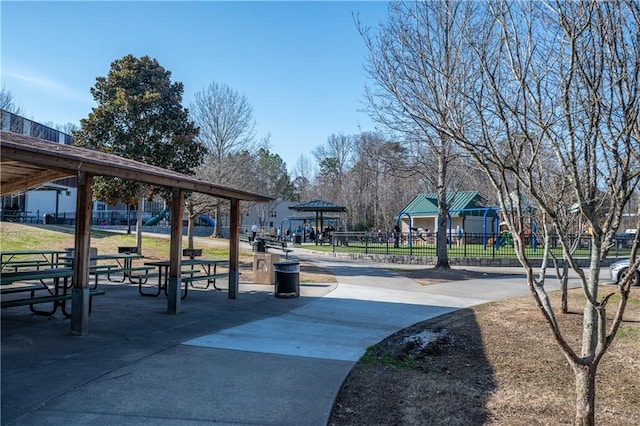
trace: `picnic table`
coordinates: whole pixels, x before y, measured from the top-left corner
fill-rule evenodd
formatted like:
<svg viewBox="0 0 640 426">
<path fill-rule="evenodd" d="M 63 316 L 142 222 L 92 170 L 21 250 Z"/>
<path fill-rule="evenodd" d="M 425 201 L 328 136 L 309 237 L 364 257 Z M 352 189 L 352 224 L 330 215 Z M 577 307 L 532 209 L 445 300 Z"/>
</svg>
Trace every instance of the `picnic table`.
<svg viewBox="0 0 640 426">
<path fill-rule="evenodd" d="M 66 301 L 72 298 L 72 293 L 68 292 L 73 274 L 73 269 L 66 267 L 55 267 L 51 268 L 25 271 L 7 272 L 2 274 L 0 278 L 0 292 L 2 296 L 1 307 L 5 308 L 28 305 L 33 313 L 41 315 L 54 315 L 58 308 L 62 308 L 63 313 L 66 317 L 70 317 L 70 313 L 66 309 Z M 33 305 L 52 303 L 52 309 L 48 311 L 37 310 Z M 93 290 L 90 293 L 90 309 L 93 296 L 105 295 L 105 291 Z M 14 294 L 19 294 L 18 298 L 5 297 Z M 25 298 L 24 293 L 29 293 Z"/>
<path fill-rule="evenodd" d="M 0 252 L 0 261 L 2 269 L 12 269 L 17 272 L 19 269 L 30 268 L 40 269 L 40 267 L 49 268 L 59 266 L 60 255 L 67 252 L 64 250 L 17 250 L 13 251 L 4 251 Z"/>
<path fill-rule="evenodd" d="M 90 260 L 101 261 L 115 261 L 118 267 L 110 268 L 107 275 L 110 282 L 124 282 L 126 278 L 131 278 L 133 272 L 140 271 L 146 271 L 150 268 L 140 267 L 133 267 L 133 260 L 145 258 L 143 255 L 135 253 L 119 253 L 115 254 L 105 254 L 90 256 Z M 119 273 L 122 272 L 122 279 L 112 279 L 111 274 L 115 272 Z"/>
<path fill-rule="evenodd" d="M 216 286 L 216 279 L 221 278 L 228 277 L 229 272 L 218 272 L 218 266 L 228 266 L 229 262 L 227 259 L 218 259 L 195 258 L 191 259 L 186 259 L 181 261 L 181 282 L 184 283 L 184 291 L 181 297 L 183 300 L 187 295 L 189 285 L 198 289 L 207 289 L 211 284 L 215 290 L 222 290 Z M 166 260 L 156 261 L 145 262 L 146 266 L 157 268 L 157 272 L 152 272 L 135 275 L 135 278 L 138 279 L 139 293 L 144 296 L 157 296 L 164 290 L 165 295 L 167 295 L 168 287 L 170 262 Z M 154 278 L 158 277 L 158 287 L 156 293 L 148 293 L 143 290 L 143 286 L 149 278 Z M 198 287 L 193 283 L 206 280 L 206 285 Z"/>
<path fill-rule="evenodd" d="M 108 280 L 112 282 L 122 283 L 128 278 L 131 283 L 134 284 L 133 277 L 133 272 L 147 272 L 151 268 L 142 266 L 138 267 L 133 266 L 133 260 L 145 258 L 142 254 L 124 252 L 126 253 L 102 254 L 91 255 L 89 258 L 91 264 L 88 271 L 95 276 L 95 283 L 93 288 L 97 288 L 99 276 L 106 275 Z M 70 265 L 75 257 L 68 255 L 66 256 L 61 256 L 59 260 L 66 261 Z M 98 264 L 98 261 L 113 261 L 116 263 Z"/>
</svg>

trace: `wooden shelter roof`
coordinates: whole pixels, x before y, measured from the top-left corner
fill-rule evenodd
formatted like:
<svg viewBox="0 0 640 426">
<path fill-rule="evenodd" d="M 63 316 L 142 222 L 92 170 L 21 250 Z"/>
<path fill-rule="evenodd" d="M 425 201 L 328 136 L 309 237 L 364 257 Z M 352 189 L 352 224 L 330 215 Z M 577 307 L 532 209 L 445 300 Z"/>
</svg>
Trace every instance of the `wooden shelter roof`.
<svg viewBox="0 0 640 426">
<path fill-rule="evenodd" d="M 0 131 L 0 192 L 3 196 L 9 194 L 30 189 L 51 181 L 77 175 L 82 171 L 93 175 L 119 177 L 147 184 L 203 193 L 221 198 L 263 202 L 271 201 L 270 197 L 231 188 L 200 180 L 193 176 L 186 175 L 114 155 L 78 147 L 45 141 L 13 132 Z"/>
<path fill-rule="evenodd" d="M 107 176 L 118 177 L 146 184 L 167 187 L 172 190 L 171 217 L 183 217 L 184 191 L 198 192 L 230 200 L 229 288 L 228 297 L 235 300 L 238 292 L 239 274 L 239 223 L 240 211 L 239 204 L 241 200 L 263 202 L 271 201 L 270 197 L 226 187 L 190 176 L 110 154 L 43 140 L 13 132 L 0 131 L 0 194 L 4 195 L 35 188 L 53 180 L 74 176 L 78 177 L 78 188 L 76 204 L 76 211 L 85 213 L 77 215 L 74 246 L 75 255 L 72 282 L 71 334 L 84 335 L 88 333 L 90 239 L 92 206 L 91 189 L 94 176 Z M 171 228 L 168 279 L 167 304 L 169 313 L 176 314 L 180 312 L 182 221 L 172 221 Z"/>
</svg>

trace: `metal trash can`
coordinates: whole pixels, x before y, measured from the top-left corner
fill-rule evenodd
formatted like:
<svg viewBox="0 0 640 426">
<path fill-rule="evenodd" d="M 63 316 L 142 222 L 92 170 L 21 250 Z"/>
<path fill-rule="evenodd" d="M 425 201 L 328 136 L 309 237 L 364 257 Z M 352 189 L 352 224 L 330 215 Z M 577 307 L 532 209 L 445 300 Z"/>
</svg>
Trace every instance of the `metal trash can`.
<svg viewBox="0 0 640 426">
<path fill-rule="evenodd" d="M 278 262 L 274 263 L 275 279 L 275 292 L 274 290 L 275 297 L 299 297 L 299 275 L 300 269 L 299 262 L 293 261 L 286 261 L 282 262 Z"/>
<path fill-rule="evenodd" d="M 298 245 L 302 243 L 302 235 L 300 234 L 294 233 L 293 236 L 293 243 Z"/>
<path fill-rule="evenodd" d="M 266 242 L 264 238 L 256 238 L 253 243 L 253 250 L 254 252 L 265 253 L 267 252 L 266 247 Z"/>
</svg>

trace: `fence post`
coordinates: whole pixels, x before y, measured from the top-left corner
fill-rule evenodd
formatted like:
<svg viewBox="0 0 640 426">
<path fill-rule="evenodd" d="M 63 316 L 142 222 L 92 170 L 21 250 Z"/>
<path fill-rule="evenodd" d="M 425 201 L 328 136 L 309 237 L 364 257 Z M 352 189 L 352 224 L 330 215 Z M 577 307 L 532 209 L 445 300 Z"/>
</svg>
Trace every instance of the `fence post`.
<svg viewBox="0 0 640 426">
<path fill-rule="evenodd" d="M 389 255 L 389 233 L 387 232 L 385 236 L 386 250 L 386 255 Z"/>
<path fill-rule="evenodd" d="M 463 257 L 466 258 L 467 256 L 467 235 L 465 232 L 463 235 Z"/>
<path fill-rule="evenodd" d="M 368 254 L 368 248 L 369 236 L 367 232 L 365 232 L 365 254 Z"/>
<path fill-rule="evenodd" d="M 413 235 L 411 235 L 411 229 L 410 227 L 408 234 L 409 251 L 410 256 L 413 256 Z"/>
<path fill-rule="evenodd" d="M 500 234 L 494 234 L 493 240 L 493 244 L 491 245 L 492 251 L 492 258 L 495 258 L 496 256 L 496 246 L 498 241 L 499 235 Z"/>
</svg>

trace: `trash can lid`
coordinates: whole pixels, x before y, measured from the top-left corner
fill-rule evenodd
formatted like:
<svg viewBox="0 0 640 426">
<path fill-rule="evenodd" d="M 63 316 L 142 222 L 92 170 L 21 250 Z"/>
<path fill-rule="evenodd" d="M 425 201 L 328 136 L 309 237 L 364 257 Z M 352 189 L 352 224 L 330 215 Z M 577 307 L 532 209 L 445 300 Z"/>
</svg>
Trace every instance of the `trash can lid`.
<svg viewBox="0 0 640 426">
<path fill-rule="evenodd" d="M 284 261 L 280 262 L 274 262 L 274 265 L 284 266 L 295 265 L 299 265 L 299 262 L 295 261 Z"/>
</svg>

